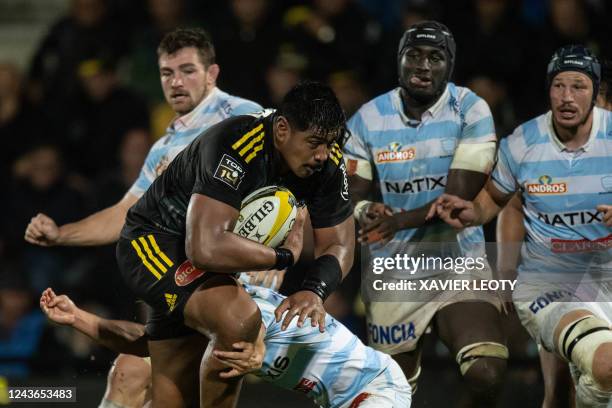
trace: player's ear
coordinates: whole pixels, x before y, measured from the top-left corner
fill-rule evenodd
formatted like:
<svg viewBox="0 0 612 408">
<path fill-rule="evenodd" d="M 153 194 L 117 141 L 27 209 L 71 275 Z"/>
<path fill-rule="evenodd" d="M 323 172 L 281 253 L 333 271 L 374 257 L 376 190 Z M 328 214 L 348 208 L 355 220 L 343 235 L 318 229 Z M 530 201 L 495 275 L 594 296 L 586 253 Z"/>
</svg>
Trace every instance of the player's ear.
<svg viewBox="0 0 612 408">
<path fill-rule="evenodd" d="M 285 116 L 279 115 L 275 121 L 275 126 L 276 130 L 275 135 L 275 141 L 281 145 L 287 142 L 290 136 L 291 128 L 289 123 Z"/>
<path fill-rule="evenodd" d="M 217 79 L 220 72 L 220 68 L 218 64 L 212 64 L 207 68 L 208 80 L 209 84 L 211 85 L 215 84 Z"/>
</svg>

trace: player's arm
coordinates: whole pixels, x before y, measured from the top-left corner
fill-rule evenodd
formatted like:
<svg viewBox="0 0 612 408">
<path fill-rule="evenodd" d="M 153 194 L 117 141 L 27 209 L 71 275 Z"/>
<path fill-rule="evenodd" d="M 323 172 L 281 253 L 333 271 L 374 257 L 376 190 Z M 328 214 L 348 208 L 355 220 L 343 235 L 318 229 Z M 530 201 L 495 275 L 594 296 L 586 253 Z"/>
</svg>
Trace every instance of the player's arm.
<svg viewBox="0 0 612 408">
<path fill-rule="evenodd" d="M 349 176 L 349 185 L 354 209 L 353 213 L 355 218 L 361 227 L 365 228 L 374 220 L 384 215 L 390 216 L 394 213 L 391 208 L 383 203 L 372 200 L 374 185 L 373 181 L 370 179 L 366 179 L 358 175 Z"/>
<path fill-rule="evenodd" d="M 148 339 L 142 324 L 127 321 L 109 320 L 83 310 L 77 307 L 67 295 L 56 295 L 52 289 L 48 288 L 42 294 L 40 300 L 40 307 L 50 320 L 56 323 L 70 326 L 88 336 L 101 345 L 119 353 L 131 354 L 144 357 L 149 355 L 147 343 Z"/>
<path fill-rule="evenodd" d="M 25 232 L 25 239 L 30 243 L 43 246 L 52 246 L 56 245 L 69 246 L 92 246 L 109 244 L 118 240 L 128 211 L 137 201 L 153 182 L 157 176 L 156 169 L 160 163 L 160 157 L 154 146 L 149 152 L 141 169 L 139 176 L 130 189 L 119 202 L 114 205 L 97 212 L 79 221 L 63 225 L 58 227 L 53 219 L 43 214 L 39 214 L 32 219 Z M 162 138 L 156 144 L 163 145 L 166 139 Z"/>
<path fill-rule="evenodd" d="M 323 256 L 332 256 L 337 259 L 341 272 L 341 280 L 345 278 L 352 266 L 354 258 L 354 247 L 353 243 L 355 238 L 354 229 L 355 229 L 354 220 L 350 217 L 336 226 L 325 228 L 318 228 L 314 229 L 314 242 L 315 258 L 317 259 Z"/>
<path fill-rule="evenodd" d="M 474 201 L 467 201 L 456 195 L 444 194 L 437 199 L 430 209 L 428 219 L 436 214 L 441 219 L 455 228 L 462 228 L 475 225 L 482 225 L 492 220 L 510 200 L 520 188 L 516 175 L 521 163 L 513 156 L 510 147 L 510 143 L 514 143 L 515 137 L 511 135 L 501 141 L 496 165 L 484 189 L 481 190 Z"/>
<path fill-rule="evenodd" d="M 342 222 L 332 227 L 314 229 L 315 260 L 310 267 L 299 291 L 285 299 L 275 310 L 276 321 L 280 321 L 283 315 L 285 315 L 281 326 L 282 330 L 286 329 L 294 317 L 298 317 L 297 327 L 302 327 L 306 318 L 310 318 L 312 327 L 319 326 L 319 330 L 323 332 L 325 328 L 325 319 L 326 313 L 323 304 L 329 295 L 337 288 L 351 268 L 353 263 L 354 255 L 355 227 L 353 218 L 349 216 Z"/>
<path fill-rule="evenodd" d="M 193 194 L 187 210 L 185 250 L 188 258 L 197 268 L 222 273 L 230 273 L 253 270 L 282 269 L 293 264 L 293 260 L 297 260 L 302 249 L 302 239 L 305 210 L 300 209 L 293 227 L 282 248 L 289 250 L 293 256 L 290 265 L 279 265 L 278 262 L 284 262 L 280 257 L 279 251 L 242 237 L 232 232 L 239 213 L 237 209 L 223 202 L 202 194 Z"/>
<path fill-rule="evenodd" d="M 447 185 L 445 189 L 445 193 L 456 196 L 462 199 L 470 201 L 476 197 L 483 187 L 488 177 L 487 173 L 479 171 L 460 169 L 454 169 L 450 168 L 447 179 Z M 395 214 L 398 224 L 398 229 L 404 229 L 417 228 L 428 222 L 427 215 L 431 206 L 436 201 L 433 200 L 423 206 L 416 209 Z M 488 147 L 494 152 L 494 143 Z"/>
<path fill-rule="evenodd" d="M 392 210 L 383 203 L 374 200 L 375 195 L 374 171 L 369 151 L 363 135 L 367 133 L 367 128 L 359 111 L 358 112 L 348 121 L 347 125 L 350 130 L 351 134 L 344 148 L 344 154 L 346 163 L 350 194 L 353 207 L 353 215 L 362 228 L 366 226 L 375 219 L 385 214 L 392 215 Z"/>
<path fill-rule="evenodd" d="M 44 246 L 91 246 L 109 244 L 114 242 L 119 238 L 120 232 L 124 224 L 128 209 L 135 204 L 138 198 L 128 191 L 121 200 L 114 205 L 93 214 L 79 221 L 63 225 L 58 227 L 53 219 L 41 213 L 32 218 L 25 231 L 25 240 L 33 244 Z"/>
<path fill-rule="evenodd" d="M 431 217 L 435 214 L 446 223 L 457 229 L 486 224 L 499 214 L 502 209 L 510 200 L 513 196 L 514 192 L 508 194 L 501 191 L 495 186 L 493 182 L 489 181 L 485 189 L 481 190 L 474 201 L 467 201 L 455 195 L 444 194 L 438 198 L 432 206 L 427 217 Z"/>
<path fill-rule="evenodd" d="M 386 214 L 374 220 L 359 231 L 359 241 L 369 243 L 379 241 L 385 243 L 391 240 L 397 231 L 421 227 L 427 223 L 436 222 L 434 218 L 435 212 L 430 211 L 438 199 L 434 199 L 421 207 L 407 211 L 399 212 L 391 214 Z M 488 170 L 484 167 L 477 169 L 451 168 L 448 173 L 447 182 L 445 189 L 445 194 L 464 200 L 471 201 L 478 195 L 485 183 L 488 177 Z M 487 150 L 488 164 L 489 168 L 493 161 L 495 149 L 495 142 L 489 142 L 482 146 L 478 146 L 477 150 Z"/>
<path fill-rule="evenodd" d="M 262 366 L 263 358 L 264 360 L 266 349 L 265 341 L 266 328 L 262 322 L 258 336 L 254 343 L 244 342 L 238 342 L 233 344 L 233 351 L 215 350 L 213 352 L 216 358 L 227 365 L 232 370 L 220 373 L 220 378 L 228 378 L 235 377 L 259 370 Z"/>
<path fill-rule="evenodd" d="M 525 230 L 523 222 L 524 219 L 521 200 L 521 195 L 517 192 L 499 214 L 497 219 L 496 240 L 498 244 L 497 259 L 497 269 L 503 279 L 514 279 L 516 276 L 516 269 L 518 264 L 520 253 L 520 245 L 523 241 L 525 236 Z"/>
<path fill-rule="evenodd" d="M 352 267 L 355 242 L 355 227 L 353 218 L 351 214 L 351 204 L 345 164 L 340 156 L 339 161 L 335 162 L 335 166 L 328 162 L 329 167 L 324 171 L 319 188 L 308 203 L 308 207 L 314 233 L 314 251 L 315 259 L 309 269 L 301 286 L 301 290 L 285 299 L 277 308 L 275 314 L 277 323 L 286 312 L 281 328 L 285 329 L 294 317 L 298 316 L 298 327 L 302 326 L 306 318 L 310 317 L 313 328 L 318 325 L 321 332 L 325 330 L 325 310 L 322 304 L 330 294 L 335 290 Z"/>
</svg>

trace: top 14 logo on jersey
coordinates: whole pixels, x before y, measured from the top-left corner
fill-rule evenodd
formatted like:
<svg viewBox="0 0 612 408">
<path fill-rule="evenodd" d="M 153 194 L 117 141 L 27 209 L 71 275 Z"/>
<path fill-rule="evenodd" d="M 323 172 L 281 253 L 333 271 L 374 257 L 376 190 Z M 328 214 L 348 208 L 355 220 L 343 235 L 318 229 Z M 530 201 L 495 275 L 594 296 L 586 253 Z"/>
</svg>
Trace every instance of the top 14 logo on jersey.
<svg viewBox="0 0 612 408">
<path fill-rule="evenodd" d="M 412 160 L 416 157 L 416 150 L 414 147 L 402 148 L 402 145 L 398 142 L 393 142 L 389 144 L 387 149 L 382 149 L 376 152 L 375 159 L 376 163 L 383 163 L 402 162 Z"/>
<path fill-rule="evenodd" d="M 245 174 L 245 172 L 241 165 L 232 157 L 226 154 L 224 154 L 215 171 L 213 177 L 221 181 L 229 186 L 235 190 L 237 190 Z"/>
<path fill-rule="evenodd" d="M 538 183 L 526 183 L 526 193 L 537 195 L 538 194 L 565 194 L 568 190 L 566 182 L 559 182 L 553 183 L 552 179 L 553 178 L 547 175 L 543 175 L 538 178 Z"/>
</svg>

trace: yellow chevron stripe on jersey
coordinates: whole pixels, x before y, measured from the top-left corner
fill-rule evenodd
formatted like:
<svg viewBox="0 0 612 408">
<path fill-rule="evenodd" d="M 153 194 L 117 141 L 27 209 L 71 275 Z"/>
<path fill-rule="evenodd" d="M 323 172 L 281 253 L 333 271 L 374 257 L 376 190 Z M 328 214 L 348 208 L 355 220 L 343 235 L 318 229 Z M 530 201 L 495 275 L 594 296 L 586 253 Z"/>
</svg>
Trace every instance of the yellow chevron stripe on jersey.
<svg viewBox="0 0 612 408">
<path fill-rule="evenodd" d="M 334 143 L 331 150 L 339 159 L 343 157 L 341 150 L 338 145 L 337 143 Z"/>
<path fill-rule="evenodd" d="M 252 151 L 245 159 L 245 161 L 247 164 L 255 157 L 257 153 L 263 149 L 264 144 L 264 140 L 262 140 L 260 144 L 255 147 Z"/>
<path fill-rule="evenodd" d="M 131 243 L 142 262 L 147 269 L 159 280 L 162 278 L 161 274 L 150 264 L 145 256 L 141 250 L 136 240 L 132 240 Z"/>
<path fill-rule="evenodd" d="M 246 152 L 248 152 L 255 144 L 259 142 L 264 138 L 265 132 L 262 131 L 258 136 L 254 138 L 244 147 L 239 151 L 239 156 L 244 156 Z"/>
<path fill-rule="evenodd" d="M 167 272 L 167 268 L 154 256 L 147 242 L 144 237 L 139 237 L 138 239 L 143 248 L 144 248 L 145 252 L 148 256 L 149 260 L 153 261 L 153 262 L 162 273 L 166 273 Z"/>
<path fill-rule="evenodd" d="M 337 165 L 339 165 L 340 160 L 343 156 L 338 144 L 334 143 L 331 148 L 329 158 Z"/>
<path fill-rule="evenodd" d="M 340 160 L 337 155 L 334 154 L 334 152 L 330 152 L 329 157 L 336 165 L 339 165 Z"/>
<path fill-rule="evenodd" d="M 159 247 L 157 244 L 155 239 L 153 235 L 148 235 L 148 238 L 155 252 L 168 266 L 168 267 L 172 267 L 174 264 Z"/>
<path fill-rule="evenodd" d="M 263 129 L 263 123 L 252 129 L 241 137 L 239 140 L 232 145 L 232 149 L 236 150 L 243 144 L 252 136 L 256 134 Z"/>
</svg>

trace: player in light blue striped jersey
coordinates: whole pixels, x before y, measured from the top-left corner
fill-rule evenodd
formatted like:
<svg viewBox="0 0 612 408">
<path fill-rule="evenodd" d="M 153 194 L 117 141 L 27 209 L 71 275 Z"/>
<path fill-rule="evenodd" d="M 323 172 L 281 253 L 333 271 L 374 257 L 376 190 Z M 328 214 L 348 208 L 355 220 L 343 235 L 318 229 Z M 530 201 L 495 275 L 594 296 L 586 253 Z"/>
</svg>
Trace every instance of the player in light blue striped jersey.
<svg viewBox="0 0 612 408">
<path fill-rule="evenodd" d="M 221 68 L 215 63 L 215 49 L 208 34 L 200 29 L 177 29 L 164 37 L 158 50 L 161 82 L 165 98 L 176 114 L 165 135 L 156 142 L 149 151 L 139 176 L 123 198 L 117 203 L 82 220 L 64 225 L 58 227 L 52 219 L 43 214 L 37 214 L 26 228 L 25 239 L 30 243 L 43 246 L 90 246 L 110 244 L 117 241 L 128 209 L 137 201 L 174 158 L 181 151 L 203 131 L 229 117 L 247 114 L 263 110 L 259 104 L 226 93 L 215 86 Z"/>
<path fill-rule="evenodd" d="M 543 347 L 569 362 L 576 386 L 576 407 L 608 407 L 612 400 L 612 247 L 612 113 L 594 106 L 601 79 L 601 67 L 596 57 L 586 47 L 573 45 L 561 48 L 554 54 L 548 66 L 548 81 L 551 110 L 521 125 L 501 143 L 498 162 L 492 176 L 492 180 L 472 203 L 453 196 L 443 196 L 434 206 L 441 219 L 456 227 L 478 225 L 494 217 L 518 190 L 522 193 L 526 238 L 521 250 L 522 259 L 518 269 L 518 282 L 513 298 L 521 321 L 533 338 Z"/>
<path fill-rule="evenodd" d="M 352 196 L 355 203 L 355 215 L 361 226 L 360 241 L 368 246 L 361 249 L 368 251 L 370 260 L 408 256 L 419 257 L 423 248 L 420 243 L 433 242 L 429 249 L 438 257 L 484 257 L 484 237 L 481 227 L 467 228 L 458 232 L 441 222 L 427 222 L 425 218 L 430 204 L 445 191 L 472 200 L 484 184 L 493 165 L 496 143 L 493 118 L 486 102 L 468 89 L 449 82 L 456 56 L 454 39 L 448 28 L 439 23 L 430 21 L 413 25 L 403 34 L 398 51 L 399 87 L 369 101 L 350 119 L 348 125 L 352 134 L 345 147 Z M 437 328 L 440 338 L 449 346 L 474 397 L 473 406 L 493 406 L 496 398 L 508 355 L 499 324 L 500 300 L 489 294 L 483 295 L 473 302 L 463 302 L 468 299 L 474 300 L 472 294 L 439 290 L 431 290 L 426 292 L 408 293 L 399 299 L 379 293 L 366 299 L 369 345 L 390 354 L 399 362 L 414 390 L 420 371 L 421 335 L 431 326 Z M 419 267 L 411 272 L 394 265 L 379 275 L 387 283 L 400 283 L 404 280 L 453 279 L 454 270 Z M 372 263 L 365 263 L 362 275 L 368 288 L 373 274 Z M 372 202 L 372 189 L 381 194 L 382 202 Z M 470 270 L 470 279 L 481 279 Z"/>
<path fill-rule="evenodd" d="M 264 354 L 262 367 L 252 373 L 264 380 L 282 388 L 305 394 L 320 407 L 328 408 L 409 408 L 411 404 L 411 390 L 406 379 L 397 363 L 389 356 L 366 346 L 342 324 L 329 315 L 326 316 L 325 332 L 320 332 L 318 326 L 313 327 L 307 319 L 301 328 L 294 319 L 285 330 L 281 330 L 281 323 L 276 321 L 275 310 L 285 297 L 267 288 L 245 285 L 245 289 L 258 306 L 262 316 L 262 328 L 256 349 Z M 144 326 L 132 322 L 107 320 L 77 308 L 66 295 L 57 296 L 50 288 L 42 293 L 40 304 L 49 319 L 57 323 L 69 325 L 117 352 L 133 353 L 142 356 L 148 355 Z M 214 354 L 231 365 L 231 375 L 243 374 L 251 368 L 248 354 L 240 351 L 220 352 Z M 150 369 L 132 373 L 140 379 L 143 395 L 150 379 Z M 237 344 L 237 349 L 241 350 L 246 344 Z"/>
</svg>

